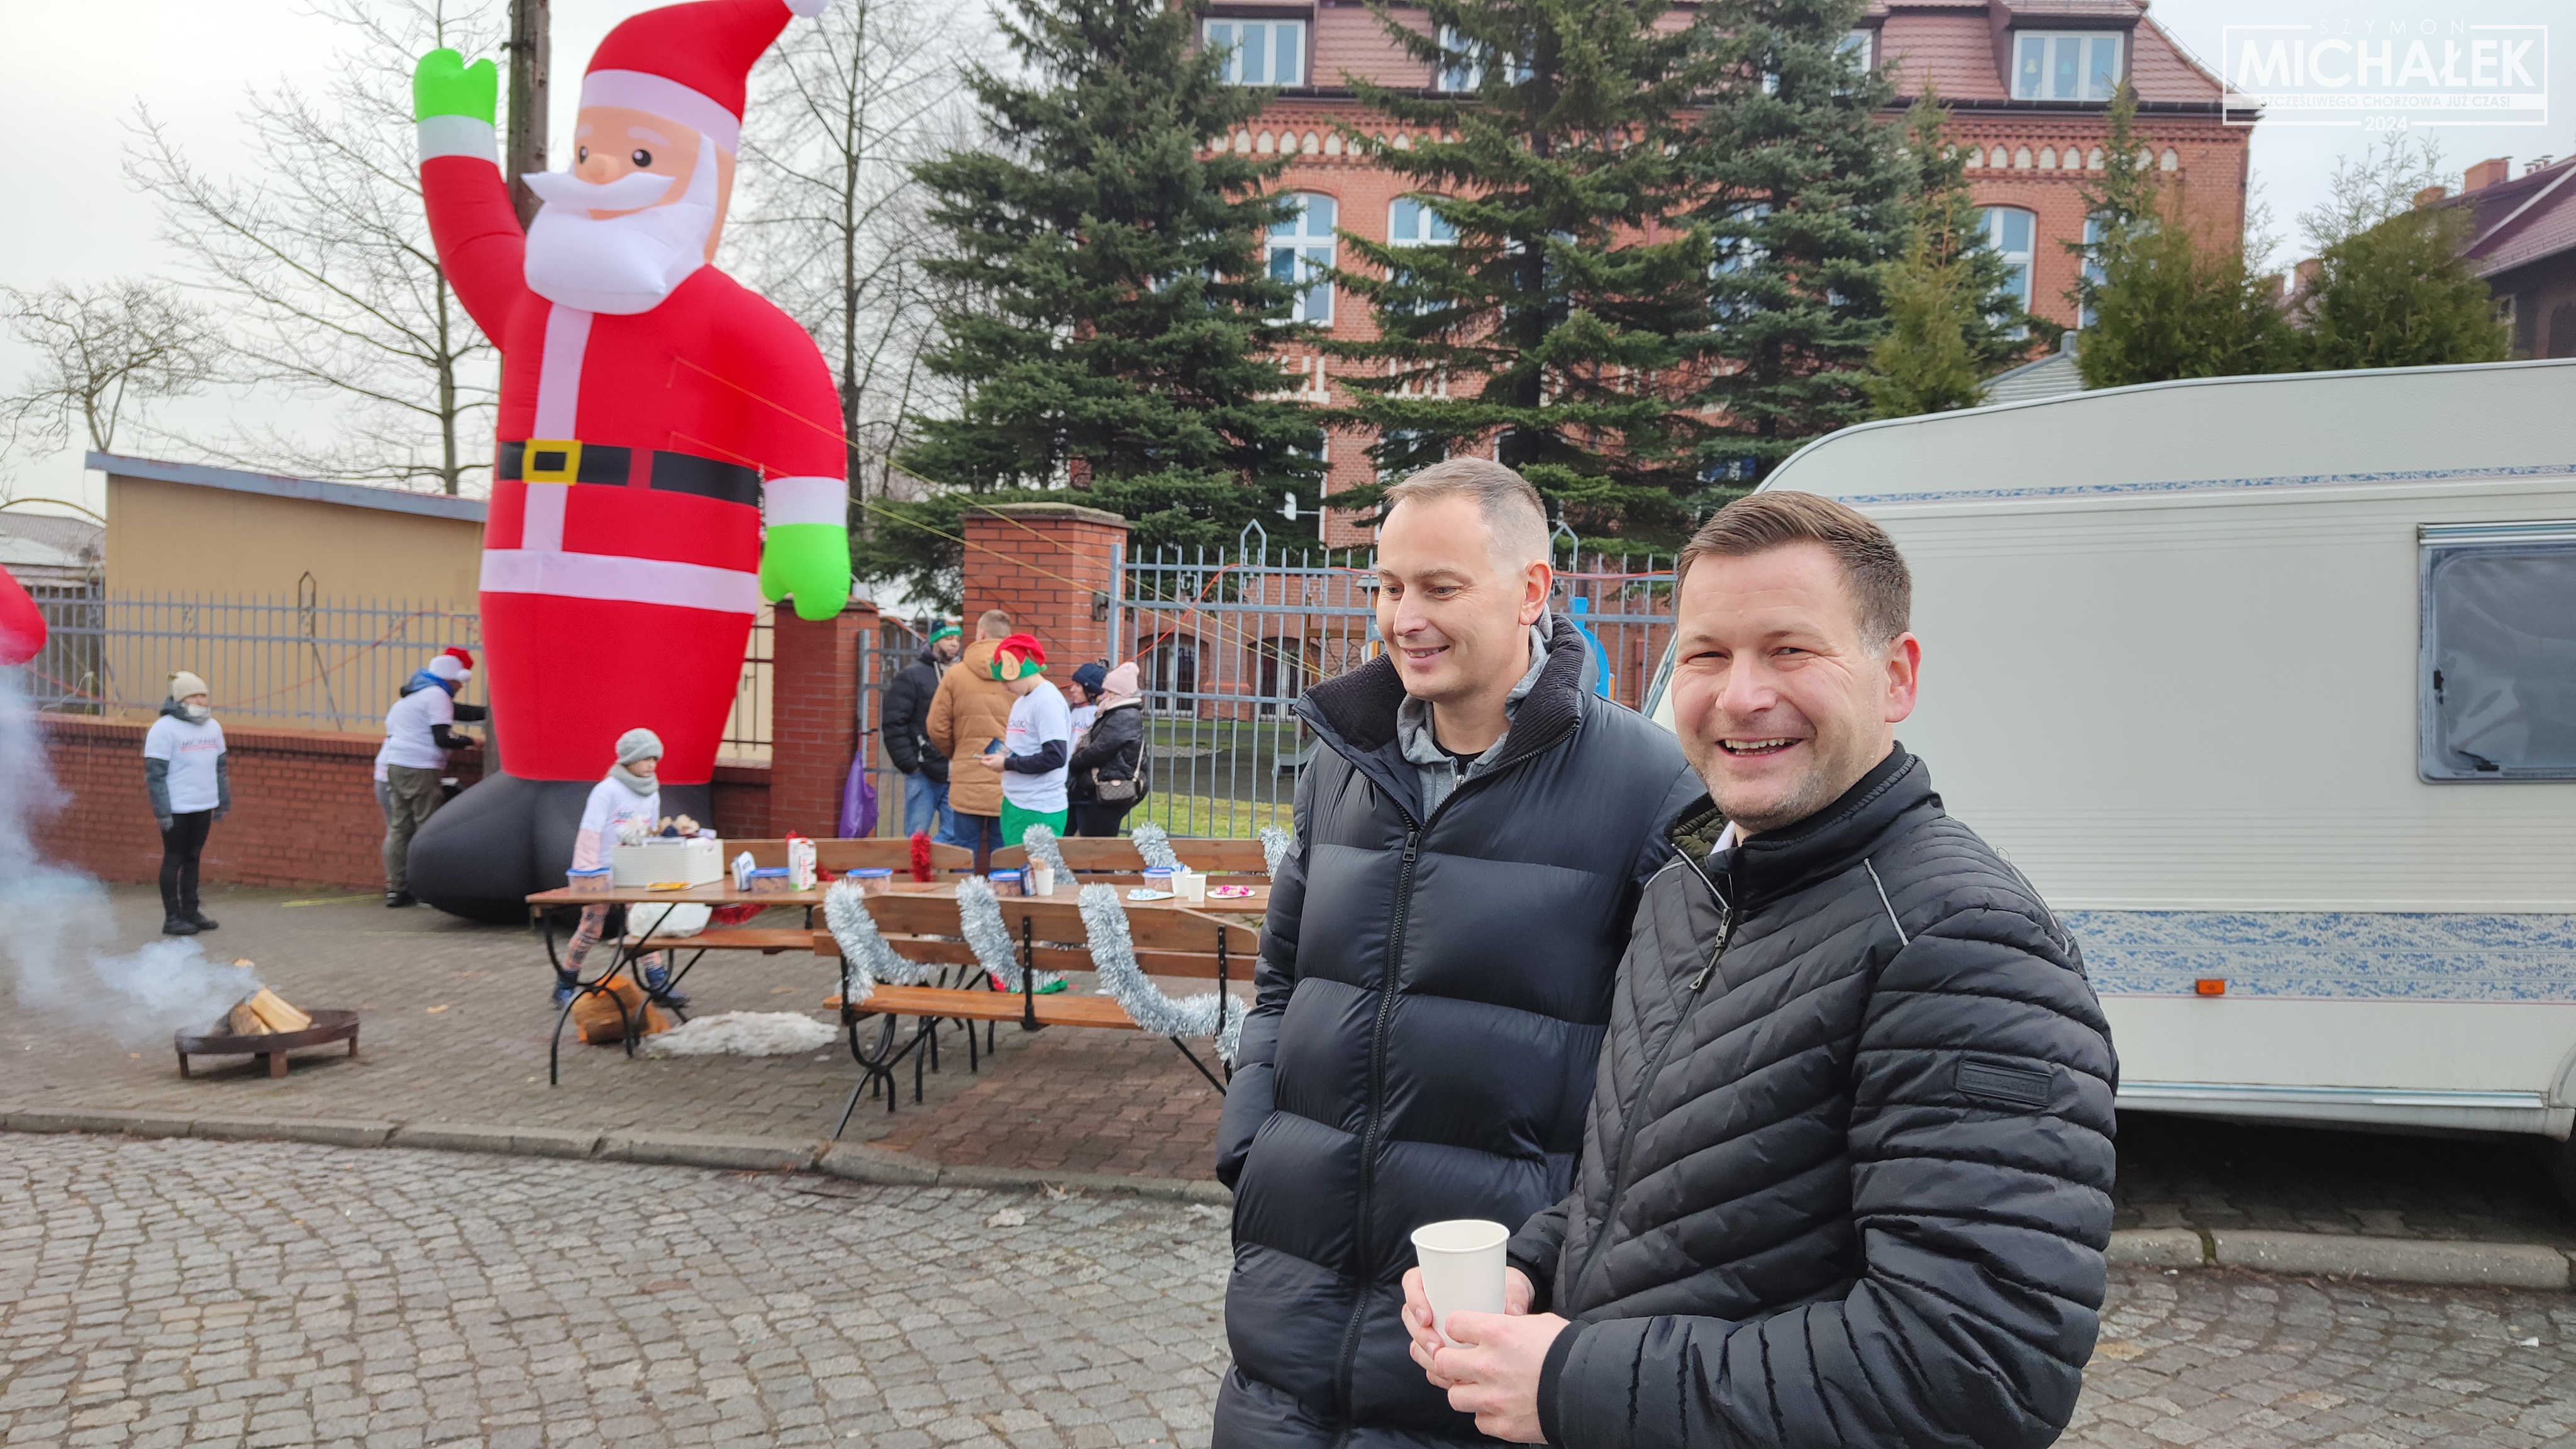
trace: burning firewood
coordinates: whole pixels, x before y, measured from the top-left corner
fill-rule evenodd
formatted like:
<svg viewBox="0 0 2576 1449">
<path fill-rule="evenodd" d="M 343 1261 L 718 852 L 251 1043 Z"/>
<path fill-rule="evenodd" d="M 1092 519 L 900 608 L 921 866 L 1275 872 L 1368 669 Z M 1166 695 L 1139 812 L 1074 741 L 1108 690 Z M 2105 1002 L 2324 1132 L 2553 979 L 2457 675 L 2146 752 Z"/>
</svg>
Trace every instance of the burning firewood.
<svg viewBox="0 0 2576 1449">
<path fill-rule="evenodd" d="M 231 1008 L 223 1021 L 223 1031 L 233 1036 L 250 1036 L 305 1031 L 313 1025 L 313 1019 L 263 986 Z M 232 965 L 247 972 L 254 967 L 249 959 L 238 959 Z"/>
</svg>

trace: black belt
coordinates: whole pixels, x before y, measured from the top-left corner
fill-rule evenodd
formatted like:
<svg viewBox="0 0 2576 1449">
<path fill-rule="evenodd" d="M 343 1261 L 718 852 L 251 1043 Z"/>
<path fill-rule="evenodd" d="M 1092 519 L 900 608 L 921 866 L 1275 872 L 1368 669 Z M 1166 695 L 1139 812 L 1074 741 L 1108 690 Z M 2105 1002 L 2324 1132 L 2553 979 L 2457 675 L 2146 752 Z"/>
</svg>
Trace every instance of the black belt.
<svg viewBox="0 0 2576 1449">
<path fill-rule="evenodd" d="M 646 486 L 655 490 L 686 493 L 757 508 L 761 497 L 761 477 L 758 469 L 668 450 L 636 449 L 563 440 L 504 441 L 499 448 L 496 477 L 500 481 L 556 482 L 626 486 L 633 480 L 637 458 L 644 460 Z"/>
</svg>

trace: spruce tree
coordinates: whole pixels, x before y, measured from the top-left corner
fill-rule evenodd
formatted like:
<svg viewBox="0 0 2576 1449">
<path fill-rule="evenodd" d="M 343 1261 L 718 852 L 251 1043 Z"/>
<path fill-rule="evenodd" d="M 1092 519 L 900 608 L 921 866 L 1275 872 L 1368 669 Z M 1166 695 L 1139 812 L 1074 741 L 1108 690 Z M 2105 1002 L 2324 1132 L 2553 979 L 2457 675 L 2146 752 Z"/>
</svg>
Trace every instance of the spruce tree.
<svg viewBox="0 0 2576 1449">
<path fill-rule="evenodd" d="M 2011 291 L 2008 266 L 1998 252 L 1983 243 L 1982 219 L 1968 195 L 1962 154 L 1943 137 L 1949 114 L 1929 84 L 1906 114 L 1905 153 L 1916 169 L 1914 218 L 1905 255 L 1884 268 L 1881 281 L 1889 328 L 1871 352 L 1873 370 L 1862 381 L 1874 417 L 1897 417 L 1974 406 L 1981 400 L 1985 379 L 2026 348 L 2026 315 Z"/>
<path fill-rule="evenodd" d="M 1694 401 L 1717 419 L 1721 433 L 1702 449 L 1709 476 L 1718 484 L 1702 500 L 1713 504 L 1748 485 L 1807 440 L 1869 415 L 1862 380 L 1886 324 L 1881 270 L 1908 247 L 1915 172 L 1895 130 L 1876 115 L 1893 98 L 1893 85 L 1847 42 L 1866 0 L 1713 0 L 1700 14 L 1718 77 L 1686 152 L 1716 256 L 1711 348 L 1725 363 L 1710 370 Z"/>
<path fill-rule="evenodd" d="M 2098 317 L 2086 331 L 2076 364 L 2088 389 L 2183 378 L 2247 375 L 2296 369 L 2302 347 L 2279 303 L 2273 279 L 2248 271 L 2241 246 L 2231 238 L 2200 239 L 2188 222 L 2183 188 L 2175 187 L 2156 223 L 2108 232 L 2096 251 L 2103 278 L 2093 292 Z"/>
<path fill-rule="evenodd" d="M 2461 253 L 2471 219 L 2465 209 L 2446 207 L 2403 212 L 2325 248 L 2306 312 L 2305 366 L 2317 370 L 2414 366 L 2498 361 L 2509 354 L 2509 328 L 2496 318 L 2489 286 L 2470 270 Z"/>
<path fill-rule="evenodd" d="M 2126 246 L 2160 222 L 2156 174 L 2152 156 L 2136 132 L 2137 95 L 2129 83 L 2123 79 L 2106 111 L 2102 175 L 2089 179 L 2078 189 L 2088 217 L 2088 237 L 2059 243 L 2083 261 L 2074 290 L 2068 295 L 2087 327 L 2098 314 L 2103 277 L 2100 269 L 2105 249 Z"/>
<path fill-rule="evenodd" d="M 1407 148 L 1380 147 L 1374 159 L 1413 183 L 1412 199 L 1454 235 L 1434 245 L 1391 246 L 1344 235 L 1349 264 L 1333 281 L 1375 311 L 1376 338 L 1327 342 L 1327 353 L 1373 366 L 1336 378 L 1357 399 L 1333 419 L 1377 430 L 1380 474 L 1393 478 L 1455 451 L 1485 451 L 1520 471 L 1581 536 L 1673 544 L 1688 530 L 1684 499 L 1697 485 L 1693 452 L 1707 429 L 1683 404 L 1707 331 L 1706 236 L 1672 220 L 1685 209 L 1691 178 L 1678 150 L 1682 110 L 1707 73 L 1700 33 L 1659 30 L 1668 0 L 1425 0 L 1426 32 L 1401 23 L 1381 0 L 1371 7 L 1402 49 L 1466 85 L 1446 99 L 1346 78 L 1361 103 L 1410 132 Z"/>
<path fill-rule="evenodd" d="M 994 500 L 1074 486 L 1073 500 L 1127 514 L 1137 544 L 1233 542 L 1240 525 L 1289 488 L 1313 488 L 1322 434 L 1312 411 L 1274 398 L 1292 384 L 1273 356 L 1293 292 L 1263 266 L 1262 237 L 1285 204 L 1266 193 L 1285 161 L 1202 149 L 1258 113 L 1269 93 L 1220 83 L 1217 56 L 1192 48 L 1198 6 L 1155 0 L 1013 0 L 999 24 L 1017 68 L 968 67 L 964 80 L 978 102 L 990 142 L 917 166 L 939 242 L 922 267 L 949 292 L 927 366 L 961 391 L 956 417 L 919 418 L 901 466 L 932 483 Z M 896 506 L 867 562 L 926 584 L 952 578 L 959 544 L 941 536 L 963 505 Z"/>
</svg>

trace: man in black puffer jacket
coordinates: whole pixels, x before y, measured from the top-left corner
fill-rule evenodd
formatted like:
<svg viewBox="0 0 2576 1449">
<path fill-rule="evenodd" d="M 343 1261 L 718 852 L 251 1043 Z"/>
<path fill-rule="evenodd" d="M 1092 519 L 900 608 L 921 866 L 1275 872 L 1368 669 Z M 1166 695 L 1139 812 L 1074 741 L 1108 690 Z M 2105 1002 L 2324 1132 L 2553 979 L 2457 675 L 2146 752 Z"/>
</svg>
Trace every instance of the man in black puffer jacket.
<svg viewBox="0 0 2576 1449">
<path fill-rule="evenodd" d="M 881 713 L 881 726 L 887 754 L 904 780 L 904 834 L 930 833 L 935 840 L 946 833 L 951 822 L 948 801 L 949 760 L 926 736 L 929 708 L 944 672 L 957 659 L 962 643 L 958 627 L 943 621 L 935 627 L 914 660 L 886 685 Z"/>
<path fill-rule="evenodd" d="M 1490 460 L 1457 459 L 1423 470 L 1390 491 L 1378 556 L 1381 658 L 1303 694 L 1298 712 L 1322 745 L 1298 784 L 1295 846 L 1274 879 L 1256 988 L 1219 1131 L 1218 1176 L 1235 1189 L 1235 1259 L 1225 1315 L 1235 1364 L 1219 1391 L 1216 1446 L 1422 1445 L 1475 1439 L 1473 1426 L 1407 1362 L 1400 1287 L 1413 1228 L 1458 1216 L 1518 1222 L 1560 1198 L 1570 1184 L 1616 963 L 1642 884 L 1668 856 L 1659 830 L 1698 789 L 1671 736 L 1593 691 L 1595 663 L 1576 628 L 1545 611 L 1550 585 L 1544 511 L 1526 482 Z"/>
<path fill-rule="evenodd" d="M 1427 1330 L 1417 1273 L 1407 1280 L 1414 1357 L 1489 1434 L 1580 1449 L 1709 1446 L 1945 1445 L 2037 1449 L 2054 1441 L 2071 1416 L 2095 1339 L 2110 1225 L 2116 1061 L 2074 945 L 2025 879 L 1940 805 L 1925 769 L 1891 734 L 1912 707 L 1920 648 L 1906 628 L 1910 588 L 1902 558 L 1878 526 L 1839 503 L 1787 492 L 1755 495 L 1720 512 L 1682 554 L 1672 694 L 1682 744 L 1713 794 L 1669 833 L 1678 857 L 1649 884 L 1622 966 L 1576 1185 L 1562 1203 L 1530 1219 L 1507 1248 L 1520 1315 L 1453 1314 L 1448 1347 Z"/>
</svg>

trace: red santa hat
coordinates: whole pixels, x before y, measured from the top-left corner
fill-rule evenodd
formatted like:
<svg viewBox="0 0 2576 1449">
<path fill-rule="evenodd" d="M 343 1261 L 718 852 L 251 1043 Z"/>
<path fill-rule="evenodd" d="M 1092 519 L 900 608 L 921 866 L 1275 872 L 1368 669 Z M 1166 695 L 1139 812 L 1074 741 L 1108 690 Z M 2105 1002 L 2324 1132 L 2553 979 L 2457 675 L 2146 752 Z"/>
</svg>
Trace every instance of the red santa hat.
<svg viewBox="0 0 2576 1449">
<path fill-rule="evenodd" d="M 464 671 L 470 673 L 474 667 L 473 655 L 469 651 L 461 647 L 450 647 L 442 651 L 443 656 L 455 659 Z"/>
<path fill-rule="evenodd" d="M 703 133 L 727 152 L 738 152 L 747 78 L 752 66 L 784 29 L 791 15 L 818 16 L 831 0 L 695 0 L 642 12 L 618 24 L 599 45 L 584 77 L 579 105 L 623 107 L 665 117 Z"/>
</svg>

